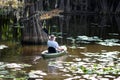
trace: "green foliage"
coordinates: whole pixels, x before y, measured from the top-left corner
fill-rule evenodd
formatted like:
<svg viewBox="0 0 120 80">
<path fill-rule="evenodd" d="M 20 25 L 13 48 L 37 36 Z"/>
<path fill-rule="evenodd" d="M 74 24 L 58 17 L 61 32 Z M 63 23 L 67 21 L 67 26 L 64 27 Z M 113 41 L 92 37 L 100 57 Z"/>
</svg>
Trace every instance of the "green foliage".
<svg viewBox="0 0 120 80">
<path fill-rule="evenodd" d="M 86 67 L 82 66 L 80 66 L 80 68 L 85 74 L 87 71 Z"/>
<path fill-rule="evenodd" d="M 10 19 L 10 23 L 13 24 L 14 23 L 12 19 Z"/>
<path fill-rule="evenodd" d="M 12 28 L 14 27 L 10 27 L 8 24 L 4 24 L 2 27 L 2 31 L 1 29 L 2 33 L 2 40 L 15 41 L 15 39 L 20 40 L 21 36 L 21 30 L 20 26 L 18 25 L 20 27 L 18 27 L 14 29 Z M 13 31 L 16 29 L 16 32 Z M 11 21 L 12 23 L 12 20 Z M 15 35 L 17 36 L 14 36 Z"/>
<path fill-rule="evenodd" d="M 0 9 L 0 15 L 2 15 L 4 11 L 3 9 Z"/>
<path fill-rule="evenodd" d="M 71 66 L 71 70 L 76 71 L 77 71 L 77 67 L 75 66 Z"/>
<path fill-rule="evenodd" d="M 4 26 L 2 26 L 2 40 L 11 40 L 13 38 L 12 29 L 13 28 L 9 28 L 8 24 L 4 24 Z"/>
</svg>

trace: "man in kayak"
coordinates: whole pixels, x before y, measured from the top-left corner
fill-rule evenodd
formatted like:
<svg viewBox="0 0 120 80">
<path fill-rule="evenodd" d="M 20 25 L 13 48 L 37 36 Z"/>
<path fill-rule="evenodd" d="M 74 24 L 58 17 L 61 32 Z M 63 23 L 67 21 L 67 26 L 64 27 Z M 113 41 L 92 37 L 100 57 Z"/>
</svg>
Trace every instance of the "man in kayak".
<svg viewBox="0 0 120 80">
<path fill-rule="evenodd" d="M 60 47 L 57 41 L 56 42 L 56 37 L 54 35 L 50 35 L 49 38 L 48 43 L 47 41 L 48 49 L 48 53 L 55 53 L 61 51 L 65 50 L 63 49 L 65 48 Z"/>
</svg>

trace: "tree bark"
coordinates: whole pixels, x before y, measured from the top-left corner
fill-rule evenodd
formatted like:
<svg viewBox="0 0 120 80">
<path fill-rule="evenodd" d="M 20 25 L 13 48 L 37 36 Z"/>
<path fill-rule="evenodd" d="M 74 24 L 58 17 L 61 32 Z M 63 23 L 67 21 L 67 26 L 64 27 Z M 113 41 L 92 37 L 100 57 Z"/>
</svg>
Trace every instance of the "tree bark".
<svg viewBox="0 0 120 80">
<path fill-rule="evenodd" d="M 119 13 L 120 11 L 120 1 L 119 1 L 115 11 L 115 13 Z"/>
<path fill-rule="evenodd" d="M 65 5 L 64 4 L 64 0 L 60 0 L 60 4 L 59 9 L 64 10 Z"/>
<path fill-rule="evenodd" d="M 23 32 L 22 41 L 25 45 L 26 43 L 33 44 L 41 44 L 47 42 L 48 37 L 46 33 L 42 30 L 42 22 L 40 20 L 40 14 L 38 13 L 36 13 L 44 8 L 38 6 L 42 6 L 42 2 L 41 5 L 37 4 L 41 2 L 41 0 L 36 2 L 32 2 L 31 0 L 26 0 L 25 2 L 26 6 L 25 4 L 24 14 L 25 12 L 24 16 L 25 20 L 24 21 L 24 25 L 25 29 L 24 27 Z"/>
<path fill-rule="evenodd" d="M 68 12 L 70 12 L 71 11 L 70 0 L 67 0 L 66 7 L 65 11 Z"/>
</svg>

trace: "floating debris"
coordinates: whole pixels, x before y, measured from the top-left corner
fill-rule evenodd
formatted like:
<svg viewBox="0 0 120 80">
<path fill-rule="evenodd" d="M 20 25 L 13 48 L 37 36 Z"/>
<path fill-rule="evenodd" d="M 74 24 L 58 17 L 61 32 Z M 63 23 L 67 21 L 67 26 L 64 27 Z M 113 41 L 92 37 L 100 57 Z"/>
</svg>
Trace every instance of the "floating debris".
<svg viewBox="0 0 120 80">
<path fill-rule="evenodd" d="M 14 80 L 18 79 L 18 75 L 19 75 L 19 79 L 22 80 L 27 80 L 27 78 L 26 73 L 27 75 L 26 71 L 21 70 L 26 67 L 30 67 L 32 65 L 26 64 L 22 64 L 14 63 L 10 63 L 0 62 L 0 78 L 7 79 L 13 79 L 11 80 L 16 79 Z"/>
<path fill-rule="evenodd" d="M 48 74 L 40 70 L 37 70 L 33 71 L 35 70 L 32 71 L 28 73 L 30 79 L 31 78 L 44 78 L 42 77 Z"/>
<path fill-rule="evenodd" d="M 6 64 L 6 67 L 9 68 L 22 68 L 24 67 L 20 64 L 12 63 Z"/>
<path fill-rule="evenodd" d="M 107 75 L 105 75 L 105 77 L 110 78 L 115 78 L 115 76 Z"/>
<path fill-rule="evenodd" d="M 115 78 L 114 76 L 111 75 L 114 75 L 119 75 L 120 71 L 120 66 L 119 66 L 120 64 L 118 63 L 114 63 L 114 59 L 118 60 L 120 59 L 116 56 L 118 56 L 120 52 L 118 51 L 114 51 L 110 52 L 104 51 L 106 52 L 98 53 L 90 53 L 92 52 L 83 53 L 83 55 L 85 55 L 90 58 L 86 58 L 82 59 L 80 58 L 74 58 L 73 61 L 75 62 L 66 62 L 60 63 L 65 67 L 59 70 L 62 71 L 65 73 L 72 73 L 71 75 L 73 76 L 72 78 L 68 76 L 70 78 L 66 78 L 66 80 L 70 80 L 73 79 L 74 75 L 75 74 L 82 74 L 84 75 L 83 78 L 88 79 L 96 80 L 100 79 L 101 80 L 101 79 L 105 80 L 104 79 L 106 80 L 110 78 Z M 97 75 L 107 75 L 104 78 L 102 76 L 100 77 Z M 109 75 L 107 74 L 113 74 Z M 97 61 L 97 65 L 96 63 Z"/>
<path fill-rule="evenodd" d="M 8 46 L 4 45 L 0 45 L 0 49 L 8 48 Z"/>
<path fill-rule="evenodd" d="M 73 40 L 75 38 L 71 37 L 66 38 L 69 40 Z"/>
<path fill-rule="evenodd" d="M 81 76 L 73 76 L 75 77 L 72 76 L 69 78 L 63 80 L 76 80 L 81 78 Z"/>
<path fill-rule="evenodd" d="M 119 36 L 119 34 L 117 33 L 107 33 L 110 35 L 115 36 Z"/>
<path fill-rule="evenodd" d="M 96 43 L 102 45 L 107 46 L 120 46 L 120 43 L 118 43 L 119 41 L 119 39 L 107 39 L 102 42 L 101 42 Z"/>
<path fill-rule="evenodd" d="M 109 42 L 99 42 L 98 44 L 106 46 L 120 46 L 120 44 L 119 43 Z"/>
<path fill-rule="evenodd" d="M 32 65 L 26 64 L 22 64 L 12 63 L 9 63 L 5 64 L 5 67 L 8 68 L 16 68 L 14 69 L 18 68 L 16 69 L 20 68 L 19 69 L 26 67 L 30 67 Z"/>
<path fill-rule="evenodd" d="M 76 58 L 74 59 L 72 60 L 74 61 L 81 61 L 81 58 Z"/>
<path fill-rule="evenodd" d="M 66 76 L 71 77 L 73 75 L 69 74 L 66 74 L 62 76 Z"/>
<path fill-rule="evenodd" d="M 84 41 L 93 42 L 102 41 L 99 37 L 95 36 L 91 37 L 85 36 L 77 36 L 77 39 L 76 40 L 80 41 Z"/>
<path fill-rule="evenodd" d="M 108 46 L 120 46 L 120 42 L 119 44 L 120 40 L 118 39 L 107 39 L 103 40 L 96 36 L 91 37 L 85 36 L 77 36 L 77 38 L 75 40 L 73 37 L 69 37 L 66 39 L 71 40 L 73 41 L 70 43 L 74 43 L 74 44 L 79 43 L 90 44 L 88 43 L 94 42 L 101 45 Z M 69 47 L 74 49 L 78 48 L 74 45 L 71 47 Z"/>
<path fill-rule="evenodd" d="M 5 71 L 0 71 L 0 75 L 5 75 L 9 73 L 7 70 L 3 70 Z"/>
</svg>

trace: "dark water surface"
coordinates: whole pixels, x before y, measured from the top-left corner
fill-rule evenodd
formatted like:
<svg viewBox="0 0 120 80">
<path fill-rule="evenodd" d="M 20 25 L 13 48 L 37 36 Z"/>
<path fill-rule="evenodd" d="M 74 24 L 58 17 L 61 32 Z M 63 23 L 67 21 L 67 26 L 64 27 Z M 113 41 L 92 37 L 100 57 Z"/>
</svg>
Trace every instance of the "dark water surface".
<svg viewBox="0 0 120 80">
<path fill-rule="evenodd" d="M 56 17 L 50 20 L 47 20 L 46 23 L 47 28 L 58 37 L 57 40 L 60 44 L 61 45 L 66 45 L 68 49 L 68 54 L 64 56 L 58 58 L 50 59 L 44 59 L 40 56 L 41 52 L 47 49 L 47 45 L 23 45 L 19 44 L 15 45 L 13 43 L 5 42 L 0 42 L 0 44 L 3 44 L 8 45 L 8 48 L 1 49 L 0 52 L 0 66 L 4 63 L 4 65 L 9 63 L 12 65 L 14 65 L 10 63 L 23 64 L 27 64 L 31 65 L 30 67 L 26 67 L 21 69 L 21 71 L 26 71 L 25 74 L 30 74 L 31 70 L 34 71 L 38 71 L 38 72 L 42 71 L 44 73 L 38 76 L 40 77 L 33 77 L 33 74 L 32 75 L 33 78 L 31 80 L 37 79 L 50 80 L 111 80 L 115 79 L 119 80 L 120 78 L 120 63 L 119 65 L 120 59 L 120 17 L 118 16 L 113 16 L 89 15 L 65 15 L 61 17 L 60 18 Z M 11 71 L 12 72 L 11 68 L 7 68 L 9 69 L 9 73 L 5 74 L 0 74 L 1 75 L 9 75 Z M 23 76 L 19 74 L 15 74 L 14 73 L 15 77 L 19 77 Z M 7 70 L 5 69 L 1 70 L 1 66 L 0 71 Z M 17 69 L 16 72 L 18 71 Z M 38 74 L 37 72 L 35 73 Z"/>
</svg>

